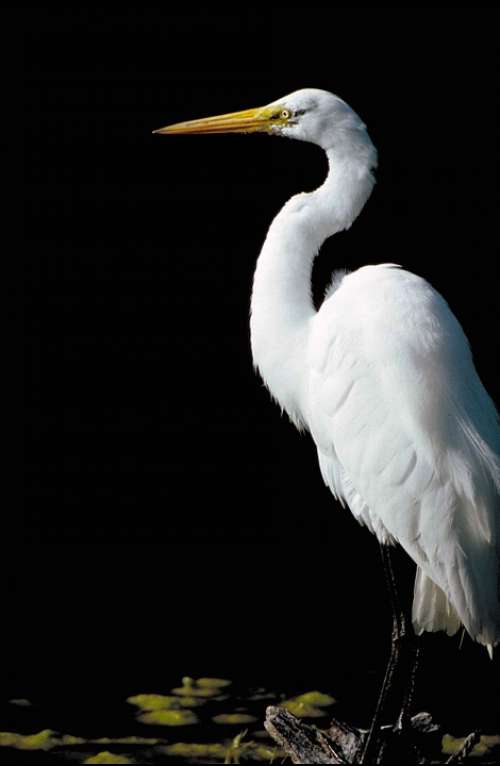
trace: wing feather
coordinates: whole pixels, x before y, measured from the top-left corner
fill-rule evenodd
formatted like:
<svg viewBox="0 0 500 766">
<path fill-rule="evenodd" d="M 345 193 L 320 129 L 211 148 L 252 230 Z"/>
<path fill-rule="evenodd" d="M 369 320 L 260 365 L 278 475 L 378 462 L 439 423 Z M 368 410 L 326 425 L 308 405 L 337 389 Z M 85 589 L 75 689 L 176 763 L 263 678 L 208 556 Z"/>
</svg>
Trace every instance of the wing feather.
<svg viewBox="0 0 500 766">
<path fill-rule="evenodd" d="M 344 278 L 313 320 L 309 352 L 310 372 L 306 417 L 317 446 L 323 476 L 337 497 L 347 502 L 355 516 L 384 542 L 398 541 L 419 566 L 423 576 L 440 589 L 434 593 L 422 578 L 420 590 L 428 596 L 415 597 L 415 617 L 417 626 L 456 629 L 456 613 L 472 636 L 486 645 L 500 640 L 500 611 L 497 594 L 500 464 L 500 427 L 495 408 L 476 373 L 464 332 L 443 299 L 423 280 L 400 269 L 381 266 L 364 268 Z M 427 603 L 429 615 L 421 614 Z"/>
</svg>

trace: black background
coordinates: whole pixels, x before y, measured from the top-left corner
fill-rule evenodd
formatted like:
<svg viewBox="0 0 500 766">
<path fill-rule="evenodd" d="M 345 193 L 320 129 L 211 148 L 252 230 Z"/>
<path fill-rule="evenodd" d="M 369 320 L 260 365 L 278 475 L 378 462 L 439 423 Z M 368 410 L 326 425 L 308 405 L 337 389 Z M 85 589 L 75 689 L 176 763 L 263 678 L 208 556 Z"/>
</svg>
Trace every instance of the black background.
<svg viewBox="0 0 500 766">
<path fill-rule="evenodd" d="M 263 682 L 268 675 L 307 686 L 341 663 L 362 676 L 381 667 L 390 626 L 375 540 L 338 506 L 321 482 L 313 445 L 282 417 L 253 371 L 249 348 L 248 313 L 253 268 L 270 221 L 290 194 L 321 184 L 326 165 L 321 151 L 314 146 L 262 136 L 161 137 L 150 132 L 170 122 L 260 105 L 301 87 L 321 87 L 340 94 L 361 114 L 380 153 L 377 189 L 352 229 L 326 242 L 313 273 L 318 301 L 334 268 L 393 261 L 421 274 L 443 293 L 469 336 L 480 376 L 496 402 L 500 401 L 498 366 L 498 262 L 495 252 L 496 197 L 495 16 L 485 9 L 240 9 L 233 12 L 81 9 L 25 11 L 24 127 L 25 149 L 25 502 L 23 520 L 8 552 L 9 594 L 20 615 L 13 630 L 12 684 L 66 684 L 68 667 L 79 683 L 115 684 L 125 676 L 156 678 L 166 640 L 172 651 L 169 672 L 248 674 Z M 469 644 L 457 655 L 455 641 L 433 636 L 423 676 L 444 710 L 454 689 L 465 689 L 465 718 L 491 715 L 492 671 L 483 651 Z M 277 661 L 268 648 L 283 639 L 298 652 L 292 663 Z M 405 586 L 410 587 L 412 567 L 403 563 Z M 296 601 L 307 600 L 308 608 L 298 619 Z M 435 668 L 443 678 L 436 692 Z"/>
</svg>

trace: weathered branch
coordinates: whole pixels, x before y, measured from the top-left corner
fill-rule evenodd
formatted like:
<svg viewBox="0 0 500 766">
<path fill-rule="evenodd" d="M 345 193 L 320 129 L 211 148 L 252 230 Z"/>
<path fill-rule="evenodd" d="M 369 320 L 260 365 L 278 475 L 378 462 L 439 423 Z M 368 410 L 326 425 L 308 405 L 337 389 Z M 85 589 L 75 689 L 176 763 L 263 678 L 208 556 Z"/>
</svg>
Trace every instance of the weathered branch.
<svg viewBox="0 0 500 766">
<path fill-rule="evenodd" d="M 327 729 L 322 730 L 297 718 L 285 709 L 272 706 L 267 708 L 265 726 L 269 734 L 290 757 L 294 764 L 355 764 L 360 762 L 363 742 L 367 735 L 367 730 L 355 728 L 333 718 Z M 429 764 L 439 758 L 441 748 L 442 728 L 433 721 L 429 713 L 419 713 L 411 718 L 408 729 L 402 732 L 391 726 L 382 726 L 379 735 L 384 745 L 380 752 L 384 753 L 378 763 L 389 764 Z M 466 739 L 460 751 L 445 763 L 459 763 L 465 760 L 478 740 L 479 734 L 475 732 Z"/>
<path fill-rule="evenodd" d="M 342 745 L 342 737 L 346 737 L 346 746 L 348 750 L 351 741 L 358 743 L 358 736 L 356 731 L 346 729 L 340 733 L 337 739 L 313 726 L 306 724 L 283 708 L 271 706 L 267 708 L 264 726 L 270 735 L 291 758 L 294 764 L 345 764 L 349 763 L 345 756 L 344 749 Z"/>
</svg>

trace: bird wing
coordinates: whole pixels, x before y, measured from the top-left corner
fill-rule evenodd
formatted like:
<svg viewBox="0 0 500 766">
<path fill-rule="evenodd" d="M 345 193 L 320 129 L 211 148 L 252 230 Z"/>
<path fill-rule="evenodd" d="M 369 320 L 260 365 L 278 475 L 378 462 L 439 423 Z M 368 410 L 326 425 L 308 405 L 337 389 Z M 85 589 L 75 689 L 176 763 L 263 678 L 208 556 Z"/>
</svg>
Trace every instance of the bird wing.
<svg viewBox="0 0 500 766">
<path fill-rule="evenodd" d="M 318 449 L 323 476 L 336 495 L 348 503 L 355 516 L 384 542 L 393 539 L 399 542 L 427 576 L 442 589 L 470 633 L 485 644 L 500 640 L 500 618 L 496 591 L 498 559 L 495 546 L 499 524 L 500 431 L 496 409 L 477 376 L 464 332 L 441 296 L 423 279 L 393 266 L 366 267 L 345 277 L 313 320 L 310 337 L 307 420 Z"/>
</svg>

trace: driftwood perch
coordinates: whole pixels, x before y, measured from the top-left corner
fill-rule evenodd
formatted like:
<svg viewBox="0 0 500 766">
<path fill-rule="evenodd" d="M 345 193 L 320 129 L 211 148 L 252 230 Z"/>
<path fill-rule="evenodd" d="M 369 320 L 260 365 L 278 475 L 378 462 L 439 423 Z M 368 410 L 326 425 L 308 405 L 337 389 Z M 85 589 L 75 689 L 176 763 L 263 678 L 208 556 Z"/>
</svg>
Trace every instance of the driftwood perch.
<svg viewBox="0 0 500 766">
<path fill-rule="evenodd" d="M 327 729 L 321 730 L 314 726 L 303 722 L 284 709 L 272 706 L 266 710 L 265 728 L 270 735 L 289 756 L 294 764 L 359 764 L 364 740 L 368 734 L 367 730 L 355 728 L 333 718 Z M 411 718 L 408 729 L 403 733 L 390 726 L 383 726 L 380 730 L 380 737 L 383 745 L 376 763 L 387 764 L 430 764 L 440 754 L 442 733 L 441 727 L 433 722 L 429 713 L 419 713 Z M 471 744 L 477 741 L 478 734 L 474 733 L 467 738 L 468 748 L 447 762 L 459 762 L 464 761 L 471 749 Z"/>
</svg>

